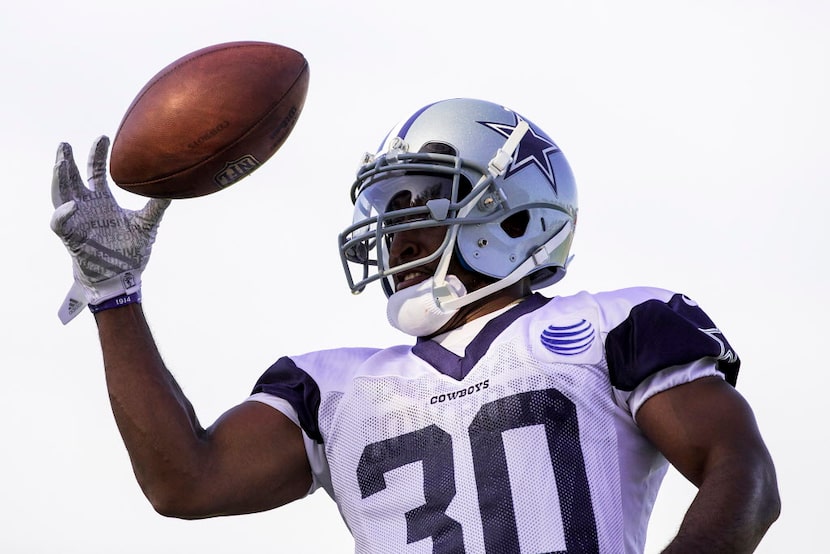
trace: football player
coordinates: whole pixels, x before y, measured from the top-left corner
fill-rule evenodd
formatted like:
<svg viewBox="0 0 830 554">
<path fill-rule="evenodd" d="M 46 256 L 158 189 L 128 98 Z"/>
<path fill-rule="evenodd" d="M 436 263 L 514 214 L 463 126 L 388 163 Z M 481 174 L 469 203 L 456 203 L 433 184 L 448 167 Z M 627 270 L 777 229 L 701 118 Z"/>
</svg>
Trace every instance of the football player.
<svg viewBox="0 0 830 554">
<path fill-rule="evenodd" d="M 695 302 L 683 294 L 647 287 L 551 298 L 536 292 L 564 277 L 577 218 L 577 195 L 573 175 L 564 154 L 544 131 L 516 112 L 483 100 L 451 99 L 427 105 L 392 129 L 376 153 L 366 155 L 351 190 L 355 220 L 339 235 L 339 250 L 349 286 L 355 293 L 378 281 L 388 298 L 387 313 L 390 324 L 417 339 L 412 344 L 383 349 L 360 346 L 279 357 L 254 386 L 251 396 L 205 429 L 159 355 L 140 305 L 141 276 L 168 200 L 154 199 L 136 213 L 118 207 L 106 184 L 107 139 L 103 137 L 92 147 L 88 188 L 81 179 L 68 144 L 59 147 L 53 185 L 53 230 L 63 239 L 74 261 L 75 285 L 60 313 L 66 322 L 87 302 L 97 320 L 112 408 L 141 487 L 157 511 L 175 517 L 198 518 L 269 510 L 322 488 L 334 499 L 355 540 L 356 552 L 511 553 L 566 552 L 642 553 L 650 513 L 669 462 L 699 489 L 666 552 L 751 552 L 780 512 L 775 470 L 747 401 L 734 389 L 740 361 L 726 337 Z"/>
</svg>

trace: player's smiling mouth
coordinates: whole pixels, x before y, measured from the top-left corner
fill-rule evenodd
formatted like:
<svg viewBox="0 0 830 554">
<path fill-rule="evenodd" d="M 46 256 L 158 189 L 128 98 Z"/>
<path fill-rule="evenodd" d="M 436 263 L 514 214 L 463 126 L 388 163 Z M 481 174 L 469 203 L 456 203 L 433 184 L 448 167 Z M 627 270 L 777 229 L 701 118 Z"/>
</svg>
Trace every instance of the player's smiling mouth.
<svg viewBox="0 0 830 554">
<path fill-rule="evenodd" d="M 424 270 L 419 270 L 417 269 L 399 273 L 395 275 L 395 288 L 396 292 L 418 284 L 429 278 L 431 274 Z"/>
</svg>

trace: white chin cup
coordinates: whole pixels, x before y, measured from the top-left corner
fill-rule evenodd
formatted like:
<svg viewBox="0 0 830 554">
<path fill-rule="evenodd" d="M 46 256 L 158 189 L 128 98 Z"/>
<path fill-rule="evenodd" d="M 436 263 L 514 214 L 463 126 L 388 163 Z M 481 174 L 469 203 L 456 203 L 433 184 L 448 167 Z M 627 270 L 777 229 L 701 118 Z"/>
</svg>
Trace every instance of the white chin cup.
<svg viewBox="0 0 830 554">
<path fill-rule="evenodd" d="M 437 304 L 434 293 L 434 276 L 422 282 L 406 288 L 390 296 L 387 305 L 387 317 L 390 324 L 399 330 L 409 335 L 417 337 L 430 335 L 436 332 L 451 319 L 459 309 L 443 310 Z M 446 275 L 446 286 L 456 298 L 463 296 L 467 293 L 466 288 L 460 280 L 453 275 Z"/>
</svg>

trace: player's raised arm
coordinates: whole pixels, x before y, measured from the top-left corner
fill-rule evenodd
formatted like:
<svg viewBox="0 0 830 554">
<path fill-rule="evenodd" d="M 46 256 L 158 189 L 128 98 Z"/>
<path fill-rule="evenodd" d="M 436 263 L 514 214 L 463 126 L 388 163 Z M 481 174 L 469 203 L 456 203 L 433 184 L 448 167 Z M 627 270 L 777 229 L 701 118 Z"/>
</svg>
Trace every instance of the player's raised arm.
<svg viewBox="0 0 830 554">
<path fill-rule="evenodd" d="M 106 159 L 109 142 L 104 136 L 93 145 L 89 165 L 89 188 L 82 181 L 67 144 L 62 144 L 58 150 L 53 183 L 53 202 L 56 208 L 51 227 L 60 236 L 72 256 L 75 284 L 61 313 L 65 322 L 78 313 L 77 306 L 89 303 L 97 321 L 103 353 L 107 385 L 115 418 L 140 485 L 159 513 L 180 517 L 193 518 L 258 511 L 278 506 L 306 494 L 312 481 L 299 429 L 287 417 L 259 403 L 245 403 L 227 412 L 209 429 L 202 428 L 191 405 L 163 363 L 140 306 L 141 273 L 146 266 L 161 217 L 170 201 L 151 199 L 143 210 L 133 212 L 119 207 L 110 193 L 106 180 Z"/>
<path fill-rule="evenodd" d="M 687 512 L 676 537 L 664 552 L 669 553 L 728 552 L 733 553 L 753 552 L 769 527 L 779 515 L 780 504 L 773 462 L 762 439 L 751 409 L 742 396 L 729 384 L 718 377 L 706 377 L 659 393 L 644 403 L 637 415 L 638 424 L 648 437 L 677 469 L 698 488 L 698 492 Z"/>
<path fill-rule="evenodd" d="M 258 402 L 246 402 L 226 412 L 214 425 L 207 429 L 201 427 L 190 403 L 164 365 L 155 346 L 139 304 L 137 304 L 96 314 L 106 371 L 107 385 L 116 422 L 126 445 L 139 483 L 156 510 L 165 515 L 187 518 L 197 518 L 254 512 L 273 508 L 304 496 L 310 488 L 311 480 L 300 429 L 278 411 Z"/>
</svg>

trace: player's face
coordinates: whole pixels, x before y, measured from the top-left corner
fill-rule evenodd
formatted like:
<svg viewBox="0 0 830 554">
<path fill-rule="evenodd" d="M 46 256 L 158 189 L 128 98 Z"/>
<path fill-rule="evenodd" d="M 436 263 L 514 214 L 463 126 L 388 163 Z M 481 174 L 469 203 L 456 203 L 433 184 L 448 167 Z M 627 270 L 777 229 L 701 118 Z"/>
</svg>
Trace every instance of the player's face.
<svg viewBox="0 0 830 554">
<path fill-rule="evenodd" d="M 403 231 L 394 235 L 391 242 L 389 260 L 392 267 L 424 257 L 436 251 L 443 243 L 446 233 L 446 227 L 431 227 L 427 228 Z M 419 283 L 433 276 L 439 262 L 436 260 L 406 271 L 398 273 L 393 277 L 396 292 Z M 475 281 L 470 273 L 462 268 L 455 258 L 451 261 L 449 273 L 459 278 L 467 287 L 474 286 Z"/>
<path fill-rule="evenodd" d="M 393 267 L 429 256 L 437 251 L 443 245 L 448 228 L 444 226 L 436 226 L 400 231 L 391 236 L 389 247 L 389 266 Z M 423 206 L 429 201 L 439 198 L 451 198 L 452 178 L 440 176 L 420 176 L 406 177 L 411 185 L 394 194 L 388 204 L 387 211 L 391 211 Z M 393 275 L 395 292 L 419 283 L 433 276 L 439 263 L 437 259 L 421 266 Z M 449 273 L 458 277 L 469 291 L 479 288 L 488 282 L 482 275 L 466 270 L 454 256 L 449 267 Z"/>
<path fill-rule="evenodd" d="M 443 246 L 447 232 L 447 226 L 435 226 L 403 230 L 387 236 L 389 243 L 389 268 L 431 256 Z M 431 200 L 437 198 L 449 198 L 452 187 L 452 178 L 428 176 L 411 176 L 415 181 L 396 188 L 386 206 L 387 212 L 424 205 Z M 434 334 L 439 334 L 506 305 L 515 300 L 530 294 L 529 281 L 524 279 L 515 284 L 462 307 L 449 322 Z M 434 275 L 440 262 L 440 256 L 436 256 L 434 260 L 393 275 L 393 283 L 396 292 L 423 282 Z M 494 279 L 467 269 L 460 263 L 457 256 L 453 256 L 447 272 L 461 280 L 468 292 L 474 291 L 494 282 Z"/>
</svg>

